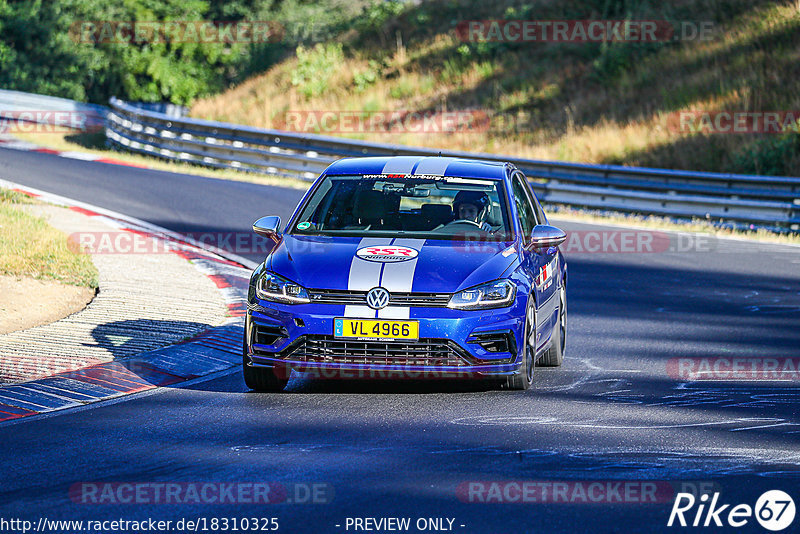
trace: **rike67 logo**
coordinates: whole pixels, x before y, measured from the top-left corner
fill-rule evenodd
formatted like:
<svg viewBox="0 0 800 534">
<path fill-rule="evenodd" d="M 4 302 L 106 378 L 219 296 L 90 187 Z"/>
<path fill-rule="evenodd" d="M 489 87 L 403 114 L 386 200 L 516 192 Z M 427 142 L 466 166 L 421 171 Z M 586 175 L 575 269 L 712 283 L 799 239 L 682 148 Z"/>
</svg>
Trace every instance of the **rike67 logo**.
<svg viewBox="0 0 800 534">
<path fill-rule="evenodd" d="M 741 527 L 749 523 L 753 516 L 762 527 L 768 530 L 777 532 L 785 529 L 793 523 L 796 511 L 794 502 L 791 496 L 780 490 L 770 490 L 760 496 L 753 507 L 747 504 L 739 504 L 735 505 L 719 503 L 720 493 L 714 493 L 711 497 L 706 493 L 697 498 L 689 493 L 677 493 L 668 521 L 666 526 L 719 527 L 728 526 L 736 528 Z"/>
</svg>

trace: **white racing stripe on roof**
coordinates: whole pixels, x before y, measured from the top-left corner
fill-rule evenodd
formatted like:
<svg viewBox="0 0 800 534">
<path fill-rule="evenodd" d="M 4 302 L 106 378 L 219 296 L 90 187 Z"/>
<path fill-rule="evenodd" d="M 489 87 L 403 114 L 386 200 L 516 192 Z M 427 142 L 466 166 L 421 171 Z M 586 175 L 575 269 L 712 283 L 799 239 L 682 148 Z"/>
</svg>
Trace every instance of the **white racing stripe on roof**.
<svg viewBox="0 0 800 534">
<path fill-rule="evenodd" d="M 381 281 L 381 286 L 391 292 L 411 292 L 416 268 L 419 257 L 419 255 L 413 259 L 408 261 L 385 264 Z M 410 314 L 410 307 L 395 307 L 391 306 L 378 311 L 378 318 L 395 319 L 408 319 Z M 395 246 L 402 246 L 411 248 L 420 251 L 425 241 L 424 239 L 396 239 L 393 244 Z"/>
<path fill-rule="evenodd" d="M 442 157 L 427 157 L 421 160 L 414 173 L 416 175 L 427 175 L 444 176 L 447 168 L 454 160 L 454 158 Z"/>
<path fill-rule="evenodd" d="M 408 174 L 412 172 L 414 165 L 421 159 L 417 156 L 397 156 L 399 157 L 394 157 L 388 160 L 383 169 L 381 174 Z"/>
<path fill-rule="evenodd" d="M 350 268 L 348 282 L 348 289 L 356 291 L 367 291 L 380 285 L 381 271 L 384 264 L 377 262 L 373 262 L 361 259 L 354 255 Z M 364 305 L 346 305 L 344 314 L 346 317 L 376 318 L 376 310 Z M 366 247 L 372 246 L 391 245 L 392 239 L 390 238 L 362 238 L 356 250 Z"/>
</svg>

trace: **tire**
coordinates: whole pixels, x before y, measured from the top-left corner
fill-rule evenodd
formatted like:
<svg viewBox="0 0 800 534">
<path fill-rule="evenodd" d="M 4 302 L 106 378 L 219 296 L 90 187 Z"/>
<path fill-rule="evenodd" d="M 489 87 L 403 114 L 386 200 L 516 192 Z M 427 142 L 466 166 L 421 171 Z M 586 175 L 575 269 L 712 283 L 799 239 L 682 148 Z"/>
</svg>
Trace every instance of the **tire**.
<svg viewBox="0 0 800 534">
<path fill-rule="evenodd" d="M 524 337 L 523 361 L 518 372 L 506 379 L 506 388 L 512 390 L 528 390 L 532 387 L 535 365 L 535 333 L 536 329 L 535 320 L 535 311 L 533 306 L 529 304 L 525 322 Z M 534 337 L 533 346 L 529 344 L 530 337 Z"/>
<path fill-rule="evenodd" d="M 566 297 L 566 291 L 562 288 L 559 292 L 559 312 L 558 321 L 553 333 L 553 338 L 549 349 L 544 353 L 539 362 L 542 367 L 557 367 L 562 365 L 563 361 L 566 338 L 566 324 L 567 320 Z"/>
<path fill-rule="evenodd" d="M 243 345 L 243 376 L 245 384 L 248 388 L 257 392 L 279 392 L 283 391 L 288 382 L 288 373 L 286 378 L 279 377 L 275 372 L 275 368 L 252 367 L 249 363 L 247 352 L 247 345 L 245 341 Z"/>
</svg>

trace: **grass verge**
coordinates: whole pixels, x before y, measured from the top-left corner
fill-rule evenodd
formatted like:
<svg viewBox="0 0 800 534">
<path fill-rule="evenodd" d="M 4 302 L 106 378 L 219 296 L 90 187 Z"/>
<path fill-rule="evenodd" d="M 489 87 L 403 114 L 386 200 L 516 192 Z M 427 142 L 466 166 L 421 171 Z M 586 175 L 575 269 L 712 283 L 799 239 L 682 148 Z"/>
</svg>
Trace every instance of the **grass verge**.
<svg viewBox="0 0 800 534">
<path fill-rule="evenodd" d="M 94 288 L 98 287 L 98 272 L 88 255 L 77 253 L 69 245 L 67 235 L 51 227 L 43 218 L 34 216 L 26 212 L 21 206 L 32 202 L 28 197 L 17 192 L 0 188 L 0 274 L 53 280 L 66 284 Z"/>
</svg>

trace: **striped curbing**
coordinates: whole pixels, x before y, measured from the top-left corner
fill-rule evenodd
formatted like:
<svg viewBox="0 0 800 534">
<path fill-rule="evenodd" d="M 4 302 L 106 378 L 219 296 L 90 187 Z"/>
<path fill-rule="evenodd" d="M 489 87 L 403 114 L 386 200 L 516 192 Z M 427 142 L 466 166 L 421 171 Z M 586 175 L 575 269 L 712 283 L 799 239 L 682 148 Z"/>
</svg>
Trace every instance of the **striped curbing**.
<svg viewBox="0 0 800 534">
<path fill-rule="evenodd" d="M 101 292 L 81 317 L 81 312 L 51 324 L 0 337 L 0 368 L 11 359 L 18 361 L 28 355 L 34 370 L 41 369 L 41 360 L 51 354 L 65 358 L 68 363 L 30 381 L 0 385 L 0 423 L 35 415 L 80 406 L 179 383 L 240 365 L 242 356 L 243 319 L 251 262 L 245 267 L 236 261 L 237 256 L 204 249 L 167 230 L 106 210 L 16 184 L 0 180 L 0 186 L 16 190 L 48 203 L 68 207 L 73 214 L 89 218 L 93 224 L 101 224 L 116 231 L 134 232 L 152 239 L 168 240 L 174 253 L 164 254 L 141 263 L 141 278 L 134 280 L 106 280 L 105 290 L 101 271 Z M 137 313 L 155 310 L 152 300 L 137 302 L 126 290 L 152 282 L 154 277 L 146 269 L 158 269 L 160 263 L 177 261 L 186 265 L 186 260 L 211 287 L 225 306 L 218 318 L 225 323 L 214 328 L 186 326 L 189 321 L 180 321 L 214 309 L 214 298 L 204 302 L 192 284 L 182 284 L 177 275 L 168 279 L 168 288 L 158 288 L 159 305 L 167 310 L 156 310 L 155 318 L 126 325 L 123 318 L 115 318 L 120 327 L 110 326 L 103 332 L 105 344 L 94 342 L 96 346 L 68 339 L 82 329 L 102 330 L 104 315 L 91 309 L 104 294 L 112 307 Z M 95 263 L 121 259 L 110 256 L 93 258 Z M 93 360 L 102 349 L 110 354 Z M 157 348 L 153 343 L 164 345 L 165 339 L 173 345 Z M 189 315 L 180 315 L 175 309 L 185 309 Z M 119 287 L 122 293 L 114 295 L 113 286 Z M 124 338 L 124 342 L 113 348 L 114 342 Z M 174 292 L 183 294 L 171 301 Z M 128 263 L 125 273 L 129 275 L 131 268 Z M 126 254 L 121 260 L 130 260 L 131 256 Z M 191 278 L 184 269 L 182 276 Z"/>
<path fill-rule="evenodd" d="M 70 159 L 76 159 L 84 161 L 92 161 L 102 163 L 140 168 L 150 168 L 144 165 L 132 163 L 117 159 L 89 153 L 76 151 L 61 151 L 42 147 L 33 143 L 17 139 L 7 136 L 0 136 L 0 147 L 16 150 L 39 153 L 49 154 Z"/>
</svg>

